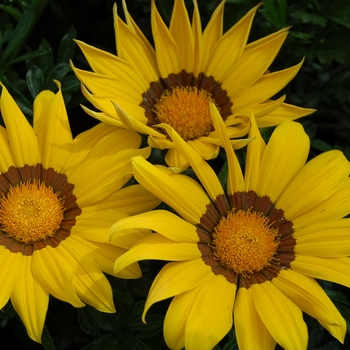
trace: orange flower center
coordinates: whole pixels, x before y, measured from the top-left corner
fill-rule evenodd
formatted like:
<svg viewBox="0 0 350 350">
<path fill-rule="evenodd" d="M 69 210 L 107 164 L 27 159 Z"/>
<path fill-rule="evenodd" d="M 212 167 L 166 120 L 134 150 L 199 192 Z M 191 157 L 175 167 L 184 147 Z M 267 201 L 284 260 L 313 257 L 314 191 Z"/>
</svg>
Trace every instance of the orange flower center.
<svg viewBox="0 0 350 350">
<path fill-rule="evenodd" d="M 240 274 L 246 277 L 253 273 L 257 272 L 270 265 L 276 252 L 278 244 L 278 229 L 272 229 L 269 225 L 268 220 L 262 213 L 251 211 L 240 210 L 236 212 L 229 212 L 227 217 L 221 219 L 213 234 L 213 243 L 214 257 L 224 266 L 229 269 L 233 270 L 236 274 Z"/>
<path fill-rule="evenodd" d="M 31 183 L 29 182 L 11 187 L 7 195 L 0 202 L 0 219 L 1 229 L 9 237 L 26 244 L 30 244 L 53 236 L 60 227 L 64 214 L 64 207 L 61 199 L 58 198 L 58 193 L 54 193 L 52 187 L 48 187 L 43 183 L 35 180 Z"/>
<path fill-rule="evenodd" d="M 209 104 L 212 101 L 211 94 L 204 90 L 200 90 L 196 87 L 187 86 L 185 87 L 176 87 L 171 90 L 166 90 L 159 99 L 155 105 L 155 111 L 157 118 L 160 122 L 168 124 L 174 128 L 185 141 L 197 139 L 199 137 L 208 135 L 213 128 Z"/>
</svg>

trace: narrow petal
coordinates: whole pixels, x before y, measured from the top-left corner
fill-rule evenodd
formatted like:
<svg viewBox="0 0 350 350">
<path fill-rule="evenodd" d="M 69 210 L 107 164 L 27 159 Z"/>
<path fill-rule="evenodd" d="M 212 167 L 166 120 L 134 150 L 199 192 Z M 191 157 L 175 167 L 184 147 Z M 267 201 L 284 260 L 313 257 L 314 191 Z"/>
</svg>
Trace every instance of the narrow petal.
<svg viewBox="0 0 350 350">
<path fill-rule="evenodd" d="M 159 260 L 181 261 L 200 258 L 201 254 L 196 244 L 192 243 L 177 243 L 159 234 L 155 233 L 156 234 L 148 235 L 139 241 L 128 251 L 116 260 L 114 270 L 116 274 L 127 266 L 137 261 L 152 259 Z"/>
<path fill-rule="evenodd" d="M 227 91 L 229 96 L 234 96 L 251 87 L 267 70 L 272 63 L 288 34 L 288 29 L 285 28 L 279 31 L 247 45 L 244 51 L 238 61 L 228 73 L 223 81 L 222 87 Z"/>
<path fill-rule="evenodd" d="M 252 9 L 242 18 L 216 42 L 210 54 L 208 65 L 204 70 L 207 76 L 214 76 L 216 81 L 223 81 L 225 77 L 231 68 L 237 61 L 240 57 L 246 45 L 248 38 L 253 18 L 258 8 L 262 4 L 259 4 Z"/>
<path fill-rule="evenodd" d="M 237 342 L 240 349 L 269 350 L 275 350 L 276 342 L 269 332 L 259 316 L 254 306 L 251 289 L 240 288 L 237 293 L 234 306 L 234 320 Z"/>
<path fill-rule="evenodd" d="M 324 153 L 313 159 L 304 166 L 288 185 L 276 202 L 276 206 L 283 209 L 288 220 L 292 220 L 303 213 L 310 210 L 325 200 L 339 189 L 347 179 L 350 171 L 350 164 L 341 151 L 333 150 Z"/>
<path fill-rule="evenodd" d="M 148 295 L 143 313 L 143 319 L 145 322 L 145 316 L 150 307 L 157 302 L 176 296 L 193 289 L 202 284 L 203 282 L 212 272 L 210 267 L 204 263 L 201 258 L 187 261 L 167 263 L 157 275 L 153 282 Z"/>
<path fill-rule="evenodd" d="M 308 333 L 306 325 L 303 319 L 301 310 L 292 302 L 276 287 L 270 282 L 264 282 L 266 283 L 254 284 L 250 287 L 252 291 L 251 295 L 256 309 L 261 319 L 276 342 L 286 349 L 306 349 L 308 340 Z"/>
<path fill-rule="evenodd" d="M 25 259 L 23 255 L 19 253 L 13 253 L 4 247 L 0 245 L 0 267 L 1 265 L 0 274 L 1 287 L 0 290 L 0 310 L 4 307 L 8 301 L 20 277 L 22 269 L 23 261 Z"/>
<path fill-rule="evenodd" d="M 303 255 L 309 255 L 323 257 L 345 257 L 350 255 L 350 219 L 339 219 L 341 220 L 334 221 L 318 222 L 299 230 L 294 233 L 297 242 L 295 249 L 296 254 Z"/>
<path fill-rule="evenodd" d="M 310 142 L 308 137 L 300 123 L 285 121 L 275 129 L 268 143 L 262 159 L 259 177 L 259 183 L 255 190 L 260 196 L 268 195 L 273 203 L 275 202 L 288 184 L 305 164 L 309 152 Z"/>
<path fill-rule="evenodd" d="M 227 281 L 226 278 L 221 275 L 210 274 L 210 279 L 204 282 L 200 287 L 197 295 L 194 301 L 187 320 L 185 332 L 185 347 L 189 349 L 212 349 L 228 332 L 231 328 L 233 323 L 233 308 L 236 290 L 236 285 Z"/>
<path fill-rule="evenodd" d="M 46 292 L 61 300 L 65 301 L 71 304 L 75 307 L 82 307 L 86 305 L 80 300 L 75 291 L 73 285 L 73 276 L 74 272 L 73 268 L 67 260 L 60 255 L 56 248 L 52 248 L 49 246 L 38 251 L 35 251 L 32 257 L 32 261 L 31 270 L 34 278 Z"/>
<path fill-rule="evenodd" d="M 349 272 L 350 268 L 350 258 L 332 258 L 330 259 L 311 256 L 297 255 L 295 259 L 291 264 L 291 268 L 296 271 L 302 274 L 312 277 L 340 284 L 350 288 L 350 276 Z"/>
<path fill-rule="evenodd" d="M 66 163 L 70 157 L 71 153 L 72 142 L 73 140 L 65 105 L 59 83 L 58 84 L 59 90 L 57 94 L 52 96 L 50 103 L 49 102 L 48 92 L 43 92 L 36 97 L 34 104 L 34 128 L 37 123 L 39 124 L 39 128 L 37 129 L 39 146 L 41 155 L 41 164 L 46 168 L 52 167 L 57 171 L 64 171 Z M 42 103 L 42 107 L 36 108 Z"/>
<path fill-rule="evenodd" d="M 114 77 L 121 80 L 125 82 L 125 84 L 130 85 L 134 90 L 139 92 L 140 96 L 148 89 L 149 82 L 143 79 L 143 77 L 139 75 L 139 72 L 134 69 L 129 63 L 123 60 L 118 57 L 107 52 L 86 44 L 80 41 L 75 40 L 79 47 L 82 51 L 88 62 L 91 67 L 96 73 Z"/>
<path fill-rule="evenodd" d="M 244 191 L 245 185 L 243 176 L 240 165 L 236 156 L 233 151 L 231 143 L 230 144 L 225 124 L 223 123 L 222 118 L 220 114 L 214 104 L 210 104 L 210 111 L 214 126 L 218 134 L 219 139 L 221 140 L 222 144 L 225 149 L 227 157 L 228 165 L 227 190 L 229 195 L 240 191 Z"/>
<path fill-rule="evenodd" d="M 282 270 L 277 277 L 272 280 L 272 283 L 285 295 L 299 307 L 302 311 L 307 313 L 318 321 L 338 326 L 339 327 L 343 325 L 342 317 L 339 312 L 324 291 L 314 279 L 289 269 L 287 270 Z M 344 328 L 344 336 L 346 330 Z"/>
<path fill-rule="evenodd" d="M 149 229 L 159 233 L 164 236 L 176 242 L 189 243 L 197 243 L 199 240 L 195 226 L 189 223 L 173 213 L 163 210 L 155 210 L 117 221 L 111 228 L 109 233 L 113 236 L 117 232 L 126 229 L 133 229 L 138 228 Z"/>
<path fill-rule="evenodd" d="M 345 320 L 341 317 L 341 326 L 335 325 L 331 325 L 327 323 L 321 322 L 320 323 L 323 327 L 329 331 L 331 335 L 337 339 L 337 340 L 343 344 L 344 344 L 344 340 L 346 333 L 347 329 L 347 325 Z"/>
<path fill-rule="evenodd" d="M 20 317 L 26 328 L 29 337 L 35 341 L 41 343 L 41 337 L 48 307 L 49 297 L 48 293 L 43 290 L 39 283 L 35 281 L 31 272 L 31 257 L 26 257 L 22 260 L 23 264 L 23 267 L 14 289 L 11 299 L 13 305 L 17 313 Z"/>
<path fill-rule="evenodd" d="M 178 47 L 179 55 L 178 57 L 179 61 L 179 66 L 187 72 L 193 72 L 194 62 L 194 43 L 191 26 L 185 4 L 183 0 L 175 0 L 169 28 L 169 30 L 176 43 Z"/>
<path fill-rule="evenodd" d="M 117 9 L 115 4 L 113 13 L 114 15 L 114 22 L 117 44 L 118 56 L 132 65 L 135 70 L 148 82 L 157 81 L 158 79 L 158 71 L 154 52 L 150 51 L 148 45 L 146 45 L 143 37 L 139 38 L 139 32 L 136 33 L 134 26 L 131 26 L 124 23 L 117 14 Z M 126 7 L 125 2 L 123 2 L 124 11 L 125 13 Z M 129 15 L 127 19 L 130 19 Z"/>
<path fill-rule="evenodd" d="M 74 287 L 80 299 L 100 311 L 110 313 L 115 311 L 111 286 L 93 257 L 91 253 L 94 249 L 93 245 L 89 246 L 88 241 L 85 241 L 75 236 L 70 236 L 69 240 L 62 241 L 59 247 L 60 251 L 75 269 L 75 273 L 73 277 L 73 281 Z"/>
<path fill-rule="evenodd" d="M 2 126 L 0 126 L 0 147 L 1 151 L 0 164 L 0 172 L 3 173 L 7 172 L 10 166 L 13 165 L 12 155 L 9 146 L 7 133 L 6 129 Z"/>
<path fill-rule="evenodd" d="M 184 190 L 172 177 L 168 176 L 162 171 L 140 157 L 136 157 L 132 159 L 134 174 L 137 181 L 145 188 L 169 205 L 183 217 L 187 221 L 193 224 L 198 224 L 202 216 L 206 211 L 206 206 L 210 201 L 208 197 L 207 202 L 201 202 L 194 198 L 186 192 L 187 189 Z"/>
<path fill-rule="evenodd" d="M 1 103 L 1 111 L 2 117 L 5 123 L 10 147 L 12 153 L 13 165 L 20 167 L 26 164 L 30 165 L 34 165 L 40 162 L 40 156 L 37 138 L 33 129 L 30 125 L 14 100 L 6 88 L 2 84 Z"/>
<path fill-rule="evenodd" d="M 193 75 L 198 76 L 201 71 L 203 56 L 202 31 L 200 14 L 199 13 L 198 4 L 196 0 L 194 2 L 194 7 L 192 21 L 192 29 L 194 42 L 193 46 L 194 56 Z M 208 49 L 208 47 L 205 48 Z"/>
<path fill-rule="evenodd" d="M 180 52 L 178 47 L 168 28 L 167 28 L 160 15 L 155 5 L 154 1 L 152 1 L 151 20 L 152 31 L 153 35 L 154 41 L 157 57 L 157 61 L 160 73 L 162 78 L 166 78 L 169 74 L 173 73 L 176 74 L 180 72 L 182 67 L 180 66 L 179 57 Z"/>
<path fill-rule="evenodd" d="M 264 75 L 250 88 L 246 90 L 240 94 L 235 96 L 235 100 L 232 109 L 232 113 L 233 113 L 251 105 L 263 102 L 267 100 L 273 96 L 289 83 L 294 77 L 297 73 L 301 67 L 303 60 L 300 63 L 294 66 L 277 72 L 269 73 Z"/>
<path fill-rule="evenodd" d="M 168 125 L 164 124 L 160 124 L 159 126 L 165 129 L 169 135 L 172 139 L 176 147 L 187 159 L 193 169 L 212 200 L 215 200 L 219 195 L 224 193 L 221 185 L 215 173 L 211 167 L 205 162 L 201 156 L 190 147 L 188 145 L 177 133 L 175 130 Z"/>
</svg>

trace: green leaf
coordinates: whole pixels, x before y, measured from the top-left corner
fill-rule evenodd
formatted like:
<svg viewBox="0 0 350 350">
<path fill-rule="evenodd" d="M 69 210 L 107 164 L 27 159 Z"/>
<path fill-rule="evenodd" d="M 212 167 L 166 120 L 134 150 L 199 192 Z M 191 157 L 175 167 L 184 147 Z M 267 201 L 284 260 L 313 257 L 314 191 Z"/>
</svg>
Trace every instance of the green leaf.
<svg viewBox="0 0 350 350">
<path fill-rule="evenodd" d="M 71 27 L 63 37 L 61 41 L 58 53 L 57 59 L 57 63 L 68 63 L 70 59 L 74 58 L 73 57 L 76 45 L 73 39 L 75 39 L 77 35 L 76 31 L 74 27 Z"/>
<path fill-rule="evenodd" d="M 52 48 L 49 42 L 48 42 L 43 38 L 41 41 L 39 48 L 41 50 L 45 50 L 45 54 L 40 56 L 39 55 L 38 61 L 39 61 L 38 65 L 42 70 L 45 76 L 54 68 L 54 57 Z"/>
<path fill-rule="evenodd" d="M 17 21 L 19 20 L 22 14 L 18 9 L 12 6 L 0 5 L 0 10 L 2 10 L 8 13 L 14 17 Z"/>
<path fill-rule="evenodd" d="M 92 308 L 87 305 L 86 307 L 77 309 L 77 313 L 80 326 L 82 330 L 86 333 L 90 335 L 94 338 L 100 337 L 101 334 L 100 330 L 99 325 L 92 311 Z"/>
<path fill-rule="evenodd" d="M 23 61 L 26 60 L 30 60 L 47 54 L 48 52 L 47 50 L 43 50 L 39 49 L 40 50 L 31 51 L 17 57 L 4 64 L 3 67 L 8 67 Z"/>
<path fill-rule="evenodd" d="M 54 67 L 50 72 L 47 77 L 45 83 L 45 87 L 50 89 L 52 90 L 56 89 L 56 85 L 54 84 L 53 80 L 57 80 L 61 82 L 62 82 L 63 78 L 70 72 L 71 72 L 71 68 L 68 63 L 60 63 Z"/>
<path fill-rule="evenodd" d="M 44 327 L 41 339 L 42 343 L 42 346 L 47 350 L 55 350 L 55 348 L 54 343 L 48 330 L 46 326 L 44 326 Z"/>
<path fill-rule="evenodd" d="M 34 66 L 33 67 L 29 69 L 26 75 L 26 80 L 28 89 L 32 95 L 33 99 L 44 89 L 44 76 L 43 72 L 40 67 Z"/>
</svg>

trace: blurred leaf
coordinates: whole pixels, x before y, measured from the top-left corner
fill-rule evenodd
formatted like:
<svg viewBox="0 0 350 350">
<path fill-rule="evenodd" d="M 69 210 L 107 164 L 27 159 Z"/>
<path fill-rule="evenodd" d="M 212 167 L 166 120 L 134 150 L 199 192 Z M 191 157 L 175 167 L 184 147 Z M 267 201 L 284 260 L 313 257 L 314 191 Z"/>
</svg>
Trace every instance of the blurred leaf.
<svg viewBox="0 0 350 350">
<path fill-rule="evenodd" d="M 19 20 L 22 14 L 18 9 L 12 6 L 1 5 L 0 3 L 0 10 L 2 10 L 8 13 L 14 17 L 17 21 Z"/>
<path fill-rule="evenodd" d="M 28 70 L 26 76 L 27 86 L 33 98 L 34 99 L 44 88 L 44 76 L 43 72 L 40 67 L 34 66 Z"/>
<path fill-rule="evenodd" d="M 264 6 L 261 10 L 261 12 L 266 19 L 271 23 L 272 23 L 275 28 L 276 29 L 280 29 L 287 26 L 287 1 L 285 0 L 265 0 L 264 2 Z"/>
<path fill-rule="evenodd" d="M 73 40 L 78 36 L 74 27 L 71 27 L 63 37 L 61 41 L 58 53 L 57 59 L 57 63 L 66 63 L 70 62 L 68 61 L 73 58 L 76 45 L 74 41 Z"/>
<path fill-rule="evenodd" d="M 43 50 L 39 49 L 40 50 L 30 51 L 11 60 L 7 63 L 4 64 L 3 67 L 7 67 L 29 59 L 33 59 L 47 54 L 48 52 L 47 50 Z"/>
<path fill-rule="evenodd" d="M 38 65 L 42 70 L 45 76 L 54 68 L 54 57 L 52 48 L 49 42 L 48 42 L 43 38 L 41 41 L 39 48 L 41 50 L 46 50 L 45 54 L 38 57 Z"/>
<path fill-rule="evenodd" d="M 42 343 L 42 346 L 47 350 L 55 350 L 55 348 L 54 343 L 48 330 L 46 326 L 44 326 L 44 327 L 41 339 Z"/>
<path fill-rule="evenodd" d="M 60 63 L 54 67 L 50 72 L 46 78 L 45 86 L 50 89 L 52 90 L 56 88 L 56 86 L 53 81 L 53 80 L 57 80 L 61 82 L 62 82 L 64 77 L 70 72 L 72 71 L 71 68 L 68 63 Z"/>
<path fill-rule="evenodd" d="M 83 308 L 81 308 L 77 309 L 78 318 L 81 329 L 86 333 L 90 335 L 94 338 L 100 337 L 101 333 L 100 330 L 99 325 L 92 311 L 91 307 L 87 305 Z"/>
</svg>

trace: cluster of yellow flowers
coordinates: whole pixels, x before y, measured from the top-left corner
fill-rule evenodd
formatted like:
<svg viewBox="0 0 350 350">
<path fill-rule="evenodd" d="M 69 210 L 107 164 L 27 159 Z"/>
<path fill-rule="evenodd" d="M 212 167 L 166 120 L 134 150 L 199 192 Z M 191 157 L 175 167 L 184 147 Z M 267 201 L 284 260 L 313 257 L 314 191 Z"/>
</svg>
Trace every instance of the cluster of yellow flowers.
<svg viewBox="0 0 350 350">
<path fill-rule="evenodd" d="M 103 312 L 115 312 L 111 287 L 104 273 L 123 278 L 139 278 L 142 273 L 137 261 L 148 259 L 169 260 L 154 280 L 147 297 L 143 318 L 154 303 L 173 297 L 164 320 L 164 339 L 171 349 L 212 349 L 234 326 L 240 350 L 274 349 L 277 343 L 286 349 L 307 349 L 308 331 L 301 312 L 314 316 L 340 343 L 345 339 L 346 322 L 314 278 L 335 282 L 350 287 L 350 221 L 345 218 L 350 212 L 350 163 L 339 150 L 326 152 L 307 162 L 310 142 L 300 123 L 292 121 L 314 112 L 284 103 L 285 96 L 271 100 L 297 73 L 302 63 L 275 73 L 268 70 L 288 34 L 288 29 L 283 29 L 259 40 L 247 43 L 253 18 L 259 6 L 255 7 L 223 35 L 224 0 L 217 8 L 203 32 L 196 0 L 191 21 L 183 0 L 175 0 L 169 29 L 164 23 L 152 0 L 151 21 L 155 49 L 151 46 L 129 14 L 123 1 L 126 22 L 121 20 L 114 7 L 117 56 L 77 41 L 93 72 L 71 66 L 82 85 L 82 92 L 97 110 L 82 108 L 101 123 L 73 139 L 59 83 L 57 94 L 45 90 L 35 98 L 33 127 L 30 125 L 4 86 L 1 95 L 1 112 L 6 128 L 0 126 L 0 282 L 0 310 L 10 300 L 33 340 L 40 343 L 50 295 L 79 308 L 87 304 Z M 228 168 L 226 190 L 206 160 L 216 158 L 221 148 L 225 150 Z M 146 160 L 153 148 L 166 149 L 166 166 L 153 165 Z M 268 143 L 263 142 L 259 129 L 277 125 Z M 235 150 L 246 148 L 245 166 L 240 165 Z M 200 182 L 180 173 L 189 167 L 193 169 Z M 148 147 L 140 148 L 141 134 L 148 135 Z M 174 210 L 153 210 L 162 202 Z M 134 175 L 138 183 L 124 187 Z"/>
</svg>

